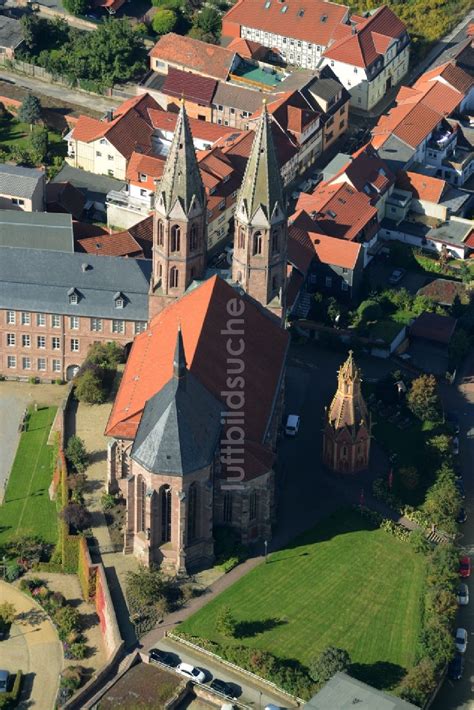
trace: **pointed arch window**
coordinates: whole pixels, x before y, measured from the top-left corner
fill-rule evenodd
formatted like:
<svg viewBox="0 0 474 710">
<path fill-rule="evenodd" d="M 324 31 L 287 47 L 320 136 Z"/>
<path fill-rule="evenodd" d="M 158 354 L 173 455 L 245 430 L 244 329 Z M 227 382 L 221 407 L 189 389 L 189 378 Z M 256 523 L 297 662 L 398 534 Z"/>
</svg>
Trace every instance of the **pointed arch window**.
<svg viewBox="0 0 474 710">
<path fill-rule="evenodd" d="M 238 233 L 238 248 L 242 250 L 245 246 L 245 231 L 243 227 L 240 227 Z"/>
<path fill-rule="evenodd" d="M 274 229 L 272 233 L 272 253 L 274 254 L 278 252 L 279 250 L 279 231 L 278 229 Z"/>
<path fill-rule="evenodd" d="M 273 276 L 272 279 L 272 292 L 275 293 L 278 289 L 278 278 L 277 276 Z"/>
<path fill-rule="evenodd" d="M 158 246 L 163 246 L 164 242 L 164 225 L 162 220 L 158 220 L 157 229 L 157 238 Z"/>
<path fill-rule="evenodd" d="M 198 245 L 198 229 L 196 224 L 191 225 L 190 240 L 190 250 L 193 251 L 197 249 Z"/>
<path fill-rule="evenodd" d="M 259 231 L 254 234 L 253 239 L 253 255 L 258 255 L 262 254 L 263 242 L 262 233 Z"/>
<path fill-rule="evenodd" d="M 171 489 L 169 485 L 161 486 L 160 492 L 161 504 L 161 543 L 171 542 L 171 524 L 172 520 Z"/>
<path fill-rule="evenodd" d="M 226 491 L 224 492 L 223 507 L 223 516 L 224 522 L 228 523 L 232 523 L 233 513 L 233 501 L 232 492 Z"/>
<path fill-rule="evenodd" d="M 177 225 L 173 225 L 171 229 L 171 235 L 170 252 L 176 252 L 180 251 L 181 228 Z"/>
<path fill-rule="evenodd" d="M 196 482 L 193 482 L 188 489 L 188 536 L 187 534 L 188 544 L 194 541 L 198 537 L 197 532 L 198 524 L 197 526 L 198 514 L 198 491 Z"/>
<path fill-rule="evenodd" d="M 249 504 L 249 519 L 254 521 L 257 517 L 257 504 L 258 506 L 257 492 L 258 491 L 254 490 L 250 493 Z"/>
<path fill-rule="evenodd" d="M 179 275 L 177 267 L 173 266 L 170 270 L 169 279 L 170 284 L 170 288 L 176 288 L 178 287 Z"/>
<path fill-rule="evenodd" d="M 141 475 L 137 477 L 136 489 L 137 509 L 137 532 L 143 532 L 145 529 L 145 511 L 146 489 L 146 484 L 144 479 Z"/>
</svg>

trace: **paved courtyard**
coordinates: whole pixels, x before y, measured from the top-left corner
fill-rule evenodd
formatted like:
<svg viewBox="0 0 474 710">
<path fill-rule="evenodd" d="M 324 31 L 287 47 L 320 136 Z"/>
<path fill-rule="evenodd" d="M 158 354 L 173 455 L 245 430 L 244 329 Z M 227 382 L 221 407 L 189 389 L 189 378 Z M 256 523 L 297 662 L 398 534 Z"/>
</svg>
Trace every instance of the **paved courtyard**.
<svg viewBox="0 0 474 710">
<path fill-rule="evenodd" d="M 2 501 L 7 479 L 14 459 L 20 435 L 18 430 L 24 410 L 35 402 L 39 404 L 58 405 L 66 395 L 66 386 L 50 385 L 33 385 L 28 383 L 8 381 L 0 383 L 0 502 Z"/>
<path fill-rule="evenodd" d="M 59 675 L 64 665 L 62 648 L 53 625 L 44 612 L 38 605 L 12 585 L 0 581 L 0 599 L 11 603 L 15 606 L 17 613 L 16 621 L 11 628 L 9 638 L 0 642 L 0 667 L 14 674 L 20 669 L 24 675 L 22 697 L 18 710 L 33 708 L 37 710 L 49 710 L 53 709 L 58 687 Z"/>
</svg>

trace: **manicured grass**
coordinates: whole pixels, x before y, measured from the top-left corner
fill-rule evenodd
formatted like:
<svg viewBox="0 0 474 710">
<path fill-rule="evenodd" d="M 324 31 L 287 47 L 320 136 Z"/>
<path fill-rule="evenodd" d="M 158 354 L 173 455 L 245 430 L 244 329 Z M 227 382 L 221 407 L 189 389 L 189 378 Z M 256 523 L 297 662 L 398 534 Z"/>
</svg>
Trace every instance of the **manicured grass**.
<svg viewBox="0 0 474 710">
<path fill-rule="evenodd" d="M 21 122 L 12 117 L 6 116 L 0 117 L 0 145 L 8 149 L 17 148 L 28 150 L 31 146 L 31 139 L 32 133 L 29 125 Z M 52 155 L 65 155 L 66 149 L 66 145 L 59 133 L 48 130 L 49 150 Z M 34 127 L 33 132 L 38 129 Z"/>
<path fill-rule="evenodd" d="M 57 539 L 57 515 L 55 502 L 49 500 L 48 489 L 52 479 L 54 447 L 47 445 L 47 440 L 57 407 L 40 408 L 37 412 L 31 412 L 26 433 L 22 433 L 7 487 L 4 502 L 0 507 L 0 544 L 8 541 L 14 536 L 24 534 L 37 534 L 48 542 L 54 543 Z"/>
<path fill-rule="evenodd" d="M 346 510 L 337 513 L 298 539 L 289 547 L 270 556 L 268 562 L 259 566 L 181 625 L 180 631 L 221 643 L 238 643 L 268 651 L 282 658 L 294 659 L 305 665 L 330 644 L 348 649 L 354 664 L 350 672 L 377 686 L 389 688 L 397 684 L 403 671 L 414 663 L 417 638 L 420 627 L 421 601 L 425 568 L 423 558 L 415 553 L 409 545 L 372 526 L 354 511 Z M 216 614 L 223 605 L 228 605 L 239 624 L 236 640 L 225 638 L 216 631 Z"/>
</svg>

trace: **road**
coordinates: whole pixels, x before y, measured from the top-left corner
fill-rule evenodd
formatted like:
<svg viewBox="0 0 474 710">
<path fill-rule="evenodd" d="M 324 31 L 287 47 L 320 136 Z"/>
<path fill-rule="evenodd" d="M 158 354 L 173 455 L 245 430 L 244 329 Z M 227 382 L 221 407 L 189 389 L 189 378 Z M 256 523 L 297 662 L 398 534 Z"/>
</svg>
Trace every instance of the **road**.
<svg viewBox="0 0 474 710">
<path fill-rule="evenodd" d="M 183 651 L 184 647 L 172 641 L 163 639 L 157 646 L 161 649 L 168 651 L 178 656 L 181 662 L 186 662 L 196 666 L 207 672 L 209 681 L 211 680 L 210 675 L 214 678 L 218 678 L 231 684 L 237 691 L 236 696 L 240 702 L 246 705 L 253 706 L 260 710 L 269 704 L 275 704 L 281 707 L 285 707 L 289 699 L 282 695 L 275 693 L 264 691 L 264 686 L 258 686 L 246 680 L 244 681 L 242 676 L 229 670 L 224 666 L 209 659 L 204 660 L 202 656 L 193 653 L 192 649 Z M 144 649 L 148 653 L 149 648 Z M 296 707 L 295 703 L 290 707 Z"/>
<path fill-rule="evenodd" d="M 474 458 L 474 352 L 464 367 L 457 387 L 451 388 L 446 387 L 443 393 L 443 401 L 445 408 L 457 413 L 460 420 L 461 431 L 460 440 L 460 456 L 466 493 L 465 507 L 469 518 L 463 527 L 463 537 L 460 543 L 464 546 L 463 551 L 474 559 L 474 478 L 472 474 L 472 469 Z M 469 636 L 468 645 L 465 657 L 465 664 L 464 675 L 461 681 L 453 682 L 447 679 L 432 706 L 432 710 L 474 710 L 474 577 L 471 577 L 469 585 L 471 597 L 469 606 L 460 607 L 457 620 L 457 626 L 466 628 Z"/>
<path fill-rule="evenodd" d="M 40 98 L 43 95 L 50 97 L 64 104 L 64 102 L 99 112 L 105 112 L 111 107 L 119 105 L 124 100 L 115 98 L 101 97 L 97 95 L 92 95 L 58 84 L 53 84 L 31 77 L 7 71 L 3 68 L 0 71 L 0 81 L 14 82 L 15 85 L 28 89 Z"/>
</svg>

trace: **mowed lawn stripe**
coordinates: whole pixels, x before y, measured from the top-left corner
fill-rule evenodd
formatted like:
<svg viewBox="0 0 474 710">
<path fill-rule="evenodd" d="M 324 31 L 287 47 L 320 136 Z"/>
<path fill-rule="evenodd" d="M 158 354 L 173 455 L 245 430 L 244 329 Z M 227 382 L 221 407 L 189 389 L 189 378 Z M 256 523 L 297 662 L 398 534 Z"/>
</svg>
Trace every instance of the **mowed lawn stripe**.
<svg viewBox="0 0 474 710">
<path fill-rule="evenodd" d="M 347 648 L 354 663 L 369 666 L 383 662 L 407 669 L 413 664 L 421 615 L 421 594 L 425 572 L 424 557 L 415 553 L 410 545 L 371 525 L 353 510 L 339 512 L 299 539 L 290 547 L 276 553 L 181 625 L 181 631 L 222 643 L 237 643 L 269 651 L 283 658 L 298 660 L 305 665 L 329 644 Z M 246 624 L 246 634 L 236 639 L 223 638 L 216 630 L 216 614 L 223 605 L 229 606 L 237 621 Z M 248 631 L 251 621 L 254 627 Z"/>
<path fill-rule="evenodd" d="M 48 489 L 51 482 L 53 467 L 53 447 L 47 445 L 47 441 L 56 410 L 54 406 L 30 413 L 27 431 L 22 433 L 10 475 L 3 504 L 0 508 L 0 542 L 6 542 L 14 536 L 21 534 L 37 534 L 53 544 L 57 538 L 57 516 L 55 503 L 49 499 Z"/>
</svg>

